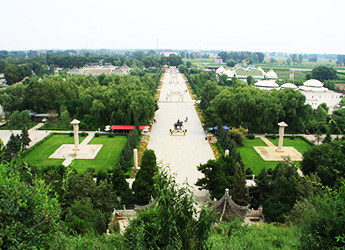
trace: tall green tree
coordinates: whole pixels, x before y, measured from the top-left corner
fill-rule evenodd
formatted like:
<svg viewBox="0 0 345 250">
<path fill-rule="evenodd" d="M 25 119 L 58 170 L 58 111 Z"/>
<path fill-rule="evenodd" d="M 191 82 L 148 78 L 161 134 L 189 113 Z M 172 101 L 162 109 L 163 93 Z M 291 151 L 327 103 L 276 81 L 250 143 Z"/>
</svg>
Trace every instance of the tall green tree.
<svg viewBox="0 0 345 250">
<path fill-rule="evenodd" d="M 192 190 L 187 186 L 178 186 L 173 176 L 165 170 L 161 170 L 156 177 L 155 194 L 155 201 L 154 205 L 139 213 L 135 219 L 129 225 L 124 235 L 127 243 L 127 249 L 197 249 L 195 250 L 207 249 L 207 241 L 214 218 L 207 210 L 203 209 L 198 212 L 195 207 L 195 203 Z"/>
<path fill-rule="evenodd" d="M 316 146 L 307 151 L 303 155 L 303 159 L 301 165 L 303 173 L 307 175 L 311 173 L 316 173 L 320 178 L 322 183 L 327 186 L 332 187 L 339 182 L 345 173 L 345 154 L 344 150 L 345 142 L 340 140 L 337 140 L 332 142 Z"/>
<path fill-rule="evenodd" d="M 31 143 L 31 138 L 30 140 L 28 132 L 26 128 L 27 127 L 24 127 L 21 133 L 20 138 L 22 145 L 24 149 L 28 146 L 29 146 L 30 141 Z"/>
<path fill-rule="evenodd" d="M 336 70 L 332 67 L 322 66 L 316 66 L 312 71 L 312 78 L 315 79 L 319 80 L 322 82 L 326 80 L 336 80 L 337 78 L 337 74 Z"/>
<path fill-rule="evenodd" d="M 234 177 L 234 183 L 233 188 L 231 192 L 233 201 L 239 205 L 240 205 L 244 206 L 249 204 L 250 200 L 248 187 L 246 185 L 246 177 L 245 173 L 244 164 L 241 164 L 237 163 L 236 165 L 236 169 Z"/>
<path fill-rule="evenodd" d="M 158 167 L 156 162 L 156 158 L 155 154 L 153 150 L 146 150 L 143 155 L 139 171 L 136 176 L 135 180 L 133 183 L 132 187 L 134 194 L 134 202 L 138 204 L 148 204 L 151 198 L 154 194 L 154 183 L 155 185 L 154 179 L 155 173 L 156 175 L 158 171 Z"/>
<path fill-rule="evenodd" d="M 0 219 L 0 249 L 45 249 L 49 248 L 49 241 L 55 232 L 59 230 L 60 216 L 61 209 L 57 197 L 53 194 L 49 194 L 49 187 L 42 180 L 34 178 L 28 167 L 25 170 L 31 178 L 30 183 L 25 182 L 22 178 L 19 169 L 22 163 L 16 160 L 9 163 L 3 161 L 0 166 Z"/>
</svg>

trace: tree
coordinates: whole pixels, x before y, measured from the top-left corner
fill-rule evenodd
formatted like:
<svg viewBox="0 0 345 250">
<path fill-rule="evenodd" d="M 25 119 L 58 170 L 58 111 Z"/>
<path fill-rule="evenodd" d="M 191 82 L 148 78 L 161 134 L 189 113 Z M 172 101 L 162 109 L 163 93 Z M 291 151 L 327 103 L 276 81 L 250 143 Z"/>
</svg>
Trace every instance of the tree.
<svg viewBox="0 0 345 250">
<path fill-rule="evenodd" d="M 173 176 L 166 170 L 162 169 L 155 178 L 156 183 L 155 188 L 155 203 L 143 211 L 138 213 L 136 218 L 131 221 L 124 234 L 127 244 L 127 249 L 194 249 L 198 250 L 207 249 L 207 240 L 214 220 L 208 210 L 203 209 L 199 212 L 196 211 L 192 190 L 187 186 L 178 186 Z"/>
<path fill-rule="evenodd" d="M 191 68 L 192 64 L 190 61 L 187 61 L 186 63 L 186 67 L 189 68 Z"/>
<path fill-rule="evenodd" d="M 21 133 L 20 138 L 22 145 L 24 149 L 28 146 L 29 146 L 30 141 L 31 143 L 31 138 L 30 140 L 28 132 L 26 128 L 27 127 L 24 127 Z"/>
<path fill-rule="evenodd" d="M 12 133 L 9 140 L 6 145 L 6 157 L 9 161 L 10 160 L 16 157 L 20 151 L 22 147 L 21 140 L 19 135 L 16 135 L 16 136 Z"/>
<path fill-rule="evenodd" d="M 314 201 L 314 206 L 305 212 L 303 218 L 301 225 L 301 249 L 342 249 L 344 246 L 344 239 L 345 225 L 343 222 L 345 219 L 345 184 L 343 183 L 338 190 L 334 190 L 334 195 L 330 195 L 323 197 L 317 197 Z"/>
<path fill-rule="evenodd" d="M 303 59 L 303 55 L 301 54 L 299 54 L 299 56 L 298 60 L 300 65 L 302 65 Z"/>
<path fill-rule="evenodd" d="M 235 164 L 234 160 L 231 156 L 227 157 L 223 156 L 217 160 L 208 160 L 206 164 L 200 164 L 197 170 L 204 174 L 205 177 L 198 179 L 195 185 L 198 186 L 200 190 L 204 189 L 209 190 L 212 199 L 215 198 L 220 199 L 224 195 L 224 191 L 226 188 L 231 189 L 233 186 L 233 178 L 235 170 Z"/>
<path fill-rule="evenodd" d="M 250 200 L 249 193 L 248 189 L 246 185 L 246 177 L 244 168 L 244 164 L 237 163 L 236 166 L 236 170 L 234 178 L 234 184 L 233 188 L 231 192 L 234 202 L 240 205 L 244 206 L 249 204 Z"/>
<path fill-rule="evenodd" d="M 312 78 L 315 79 L 319 80 L 322 82 L 326 80 L 336 80 L 337 78 L 337 74 L 336 70 L 332 67 L 322 66 L 317 66 L 319 67 L 315 67 L 312 71 Z"/>
<path fill-rule="evenodd" d="M 30 115 L 28 110 L 24 110 L 26 111 L 14 111 L 9 117 L 10 122 L 10 126 L 14 128 L 19 128 L 26 127 L 30 121 Z"/>
<path fill-rule="evenodd" d="M 135 181 L 133 183 L 132 187 L 134 194 L 134 200 L 136 204 L 148 204 L 151 198 L 154 194 L 154 183 L 155 185 L 154 178 L 155 174 L 157 174 L 158 170 L 155 154 L 153 150 L 146 150 L 143 155 L 139 171 L 136 175 Z"/>
<path fill-rule="evenodd" d="M 235 144 L 239 144 L 237 145 L 243 146 L 244 144 L 245 138 L 247 134 L 247 132 L 244 128 L 240 127 L 238 128 L 232 128 L 232 129 L 228 131 L 229 137 L 237 143 Z"/>
<path fill-rule="evenodd" d="M 227 66 L 230 67 L 234 67 L 236 65 L 236 61 L 232 59 L 229 59 L 226 63 Z"/>
<path fill-rule="evenodd" d="M 203 110 L 205 110 L 209 107 L 210 103 L 219 93 L 220 92 L 217 85 L 217 82 L 211 81 L 207 81 L 204 85 L 200 92 L 201 99 L 201 103 L 200 105 Z"/>
<path fill-rule="evenodd" d="M 0 166 L 0 224 L 1 232 L 0 249 L 45 249 L 49 248 L 49 241 L 55 232 L 59 229 L 60 217 L 60 206 L 56 196 L 49 194 L 49 188 L 42 180 L 34 178 L 29 168 L 25 168 L 25 170 L 31 178 L 30 183 L 26 183 L 21 177 L 19 169 L 22 163 L 16 160 L 9 163 L 2 162 Z"/>
<path fill-rule="evenodd" d="M 327 186 L 332 187 L 344 176 L 345 172 L 345 153 L 343 149 L 345 145 L 345 141 L 332 141 L 334 142 L 327 143 L 320 145 L 315 146 L 303 154 L 303 159 L 301 165 L 303 173 L 307 175 L 311 173 L 317 173 L 321 180 L 322 184 Z"/>
</svg>

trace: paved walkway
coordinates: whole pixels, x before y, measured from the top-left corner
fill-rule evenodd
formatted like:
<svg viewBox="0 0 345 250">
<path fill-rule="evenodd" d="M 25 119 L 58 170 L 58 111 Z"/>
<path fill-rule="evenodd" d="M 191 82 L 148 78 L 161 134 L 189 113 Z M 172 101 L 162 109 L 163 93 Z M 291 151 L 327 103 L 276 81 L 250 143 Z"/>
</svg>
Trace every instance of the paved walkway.
<svg viewBox="0 0 345 250">
<path fill-rule="evenodd" d="M 267 145 L 267 146 L 272 147 L 276 147 L 273 143 L 263 136 L 259 136 L 261 140 L 265 142 Z"/>
<path fill-rule="evenodd" d="M 175 77 L 173 73 L 166 73 L 164 79 L 159 101 L 159 110 L 155 113 L 155 118 L 157 122 L 153 124 L 148 145 L 148 148 L 154 150 L 158 161 L 161 161 L 165 164 L 169 164 L 172 173 L 176 173 L 176 179 L 177 183 L 182 183 L 187 180 L 189 184 L 193 186 L 196 182 L 198 178 L 204 177 L 197 169 L 198 165 L 206 163 L 210 159 L 214 159 L 214 154 L 209 144 L 205 139 L 205 134 L 189 93 L 184 91 L 187 89 L 184 79 L 180 73 L 176 74 L 178 83 L 171 84 L 171 76 Z M 173 128 L 173 124 L 179 119 L 183 121 L 188 117 L 188 122 L 184 122 L 184 129 L 188 129 L 185 136 L 171 136 L 169 130 Z M 172 96 L 171 102 L 167 101 L 166 96 L 170 91 L 181 91 L 183 94 L 183 102 L 178 102 L 178 96 Z M 197 197 L 203 197 L 207 196 L 207 191 L 199 191 L 195 186 L 195 193 Z"/>
</svg>

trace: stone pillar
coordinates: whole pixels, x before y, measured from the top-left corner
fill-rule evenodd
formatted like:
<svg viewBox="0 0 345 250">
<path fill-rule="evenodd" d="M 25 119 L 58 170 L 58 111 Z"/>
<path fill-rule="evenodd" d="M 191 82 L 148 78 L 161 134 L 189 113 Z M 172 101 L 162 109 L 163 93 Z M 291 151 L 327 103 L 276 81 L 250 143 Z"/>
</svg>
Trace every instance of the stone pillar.
<svg viewBox="0 0 345 250">
<path fill-rule="evenodd" d="M 227 148 L 225 151 L 225 157 L 229 156 L 229 150 Z"/>
<path fill-rule="evenodd" d="M 279 124 L 278 122 L 279 128 L 279 138 L 278 149 L 275 151 L 282 152 L 283 152 L 283 145 L 284 131 L 285 127 L 289 126 L 284 122 L 280 122 Z"/>
<path fill-rule="evenodd" d="M 133 149 L 134 164 L 134 170 L 135 170 L 139 169 L 138 164 L 138 155 L 136 147 L 135 149 Z"/>
<path fill-rule="evenodd" d="M 75 146 L 73 150 L 76 151 L 78 151 L 80 149 L 79 145 L 78 130 L 78 126 L 80 122 L 81 121 L 79 121 L 75 119 L 69 124 L 72 124 L 73 125 L 74 135 L 74 142 Z"/>
</svg>

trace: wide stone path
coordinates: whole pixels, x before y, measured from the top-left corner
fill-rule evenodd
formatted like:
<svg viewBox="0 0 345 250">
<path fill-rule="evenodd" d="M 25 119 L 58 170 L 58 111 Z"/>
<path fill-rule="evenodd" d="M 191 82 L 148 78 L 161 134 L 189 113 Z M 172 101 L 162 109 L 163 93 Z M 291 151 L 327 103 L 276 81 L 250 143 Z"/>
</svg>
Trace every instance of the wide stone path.
<svg viewBox="0 0 345 250">
<path fill-rule="evenodd" d="M 204 176 L 197 170 L 197 166 L 205 163 L 210 159 L 214 159 L 214 154 L 209 144 L 205 139 L 205 134 L 193 104 L 194 102 L 188 92 L 184 92 L 187 88 L 184 80 L 181 74 L 172 72 L 173 73 L 166 73 L 164 78 L 159 101 L 159 110 L 155 113 L 155 118 L 157 122 L 153 124 L 148 145 L 148 148 L 154 150 L 157 157 L 157 161 L 163 161 L 164 165 L 169 164 L 172 172 L 176 174 L 176 182 L 181 183 L 188 181 L 189 185 L 194 185 L 198 179 Z M 187 116 L 189 121 L 184 123 L 184 129 L 188 129 L 185 136 L 171 136 L 169 130 L 173 128 L 173 124 L 179 119 L 184 121 Z M 167 100 L 167 94 L 172 91 L 181 91 L 183 94 L 183 101 L 179 102 L 179 95 L 172 96 L 171 100 Z M 195 186 L 195 194 L 198 198 L 207 196 L 207 191 L 199 191 Z"/>
</svg>

